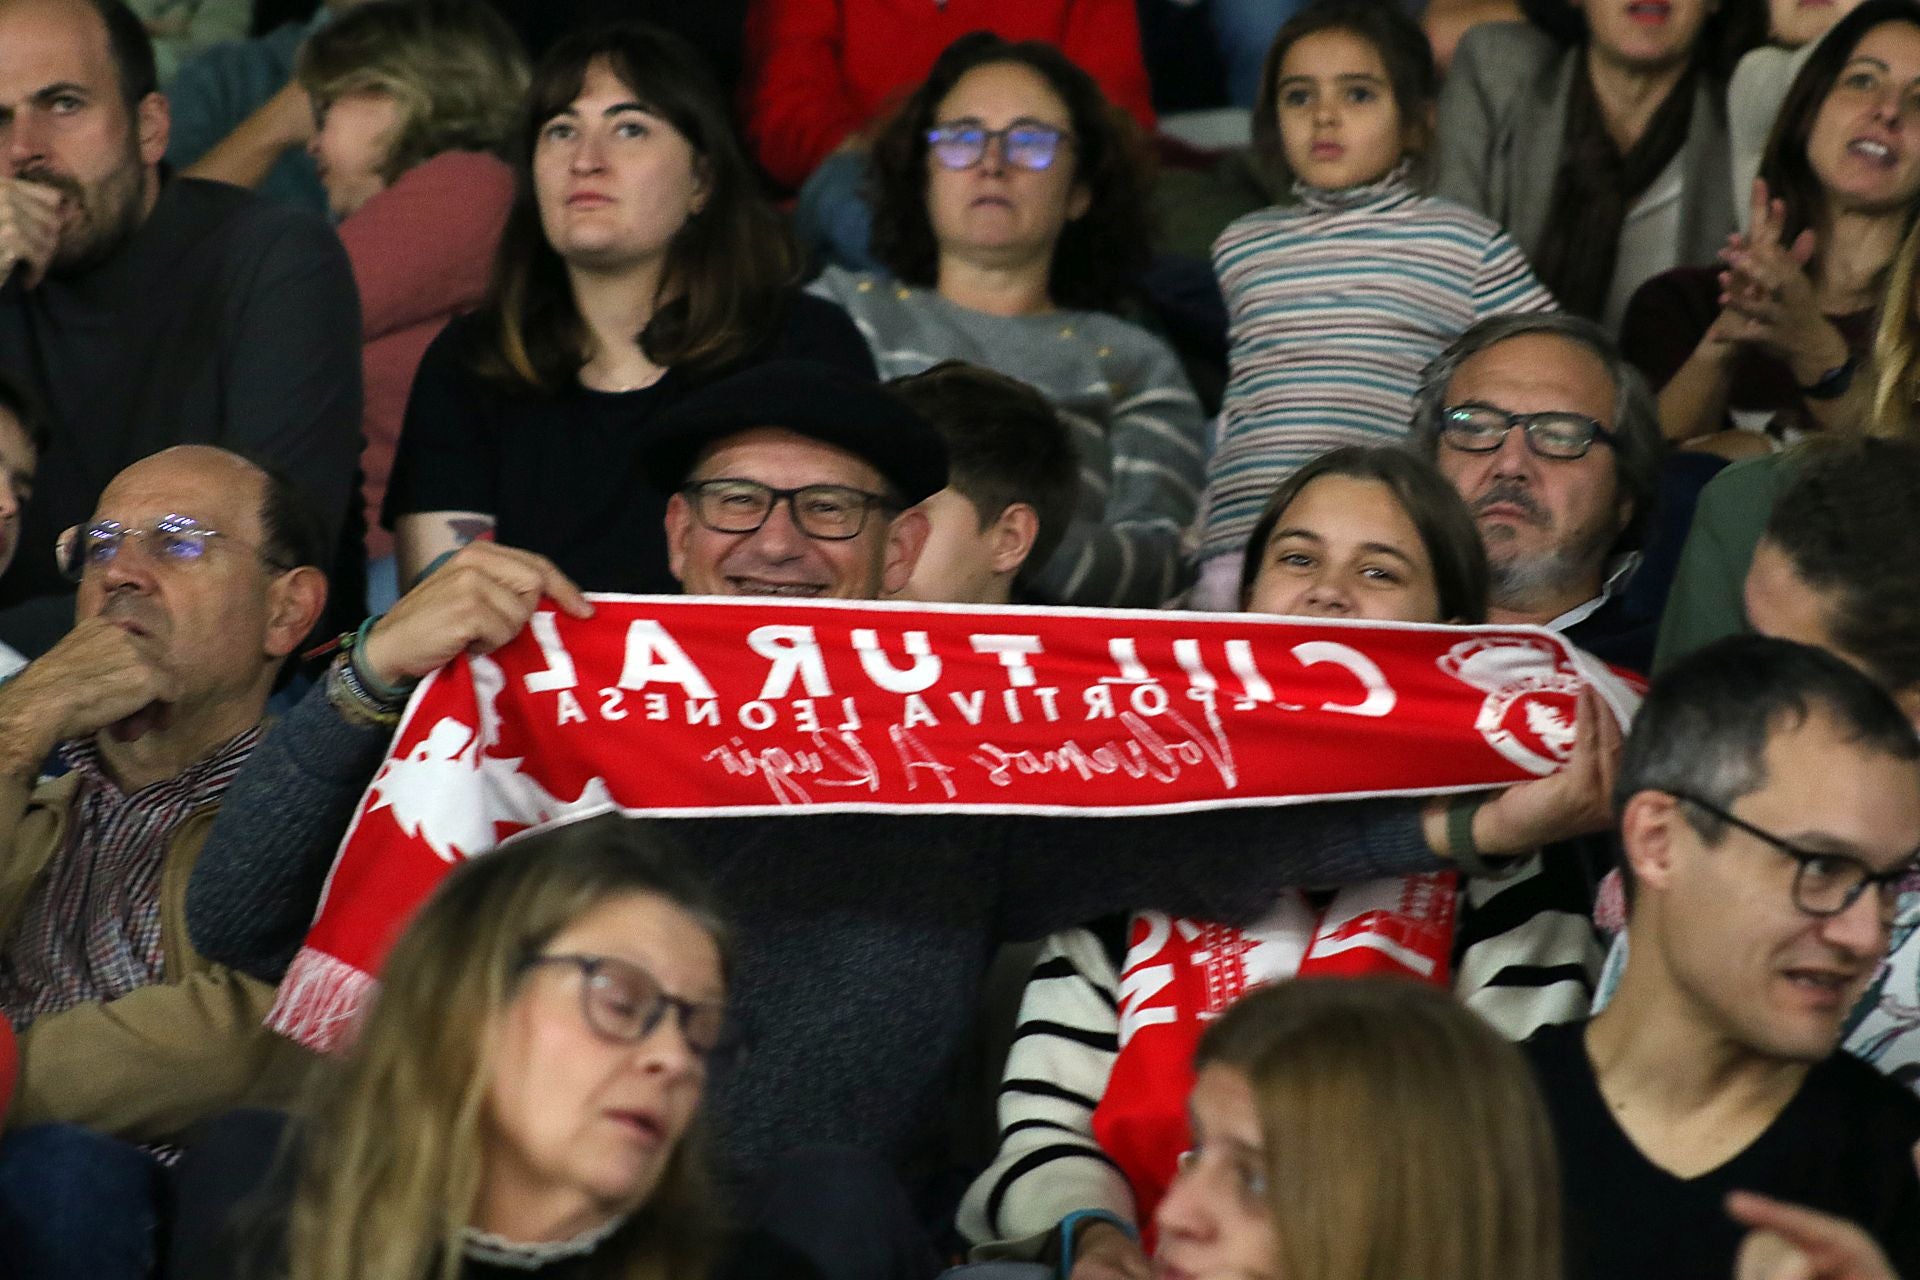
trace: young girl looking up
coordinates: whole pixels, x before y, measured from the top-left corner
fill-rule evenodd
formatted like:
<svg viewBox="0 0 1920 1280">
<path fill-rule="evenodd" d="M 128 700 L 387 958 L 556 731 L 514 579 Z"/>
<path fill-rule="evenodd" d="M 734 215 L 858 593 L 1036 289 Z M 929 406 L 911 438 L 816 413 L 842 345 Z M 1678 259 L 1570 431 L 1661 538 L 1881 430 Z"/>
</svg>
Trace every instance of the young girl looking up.
<svg viewBox="0 0 1920 1280">
<path fill-rule="evenodd" d="M 1312 457 L 1340 445 L 1389 442 L 1404 436 L 1420 369 L 1462 331 L 1489 314 L 1554 309 L 1518 249 L 1492 221 L 1451 202 L 1421 193 L 1412 176 L 1431 136 L 1437 82 L 1430 47 L 1419 26 L 1393 7 L 1362 0 L 1319 0 L 1283 26 L 1269 54 L 1254 123 L 1255 147 L 1295 178 L 1297 203 L 1252 213 L 1227 227 L 1212 255 L 1231 318 L 1230 374 L 1219 441 L 1209 466 L 1195 606 L 1213 609 L 1237 607 L 1241 551 L 1268 495 L 1279 481 Z"/>
</svg>

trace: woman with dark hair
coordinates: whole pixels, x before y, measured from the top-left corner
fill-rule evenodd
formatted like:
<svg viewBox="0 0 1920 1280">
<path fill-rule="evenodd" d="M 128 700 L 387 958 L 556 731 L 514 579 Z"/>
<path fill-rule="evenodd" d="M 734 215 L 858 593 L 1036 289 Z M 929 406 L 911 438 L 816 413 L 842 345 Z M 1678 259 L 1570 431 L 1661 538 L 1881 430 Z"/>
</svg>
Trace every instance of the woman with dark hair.
<svg viewBox="0 0 1920 1280">
<path fill-rule="evenodd" d="M 975 33 L 953 43 L 875 142 L 870 166 L 875 199 L 874 251 L 893 279 L 830 269 L 812 288 L 852 313 L 886 378 L 915 374 L 948 357 L 966 360 L 1027 382 L 1048 397 L 1072 426 L 1083 475 L 1079 507 L 1059 549 L 1030 581 L 1036 600 L 1127 607 L 1159 605 L 1181 588 L 1181 535 L 1194 514 L 1202 467 L 1202 410 L 1170 348 L 1112 312 L 1149 255 L 1142 164 L 1133 131 L 1088 76 L 1051 45 Z"/>
<path fill-rule="evenodd" d="M 1542 282 L 1564 308 L 1617 329 L 1627 301 L 1642 281 L 1676 264 L 1709 258 L 1734 229 L 1725 107 L 1725 78 L 1759 22 L 1756 0 L 1677 0 L 1652 6 L 1635 0 L 1527 0 L 1528 23 L 1487 23 L 1468 32 L 1459 43 L 1440 101 L 1437 191 L 1501 222 L 1529 258 Z"/>
<path fill-rule="evenodd" d="M 1681 267 L 1648 281 L 1629 304 L 1622 348 L 1657 389 L 1664 435 L 1735 456 L 1769 449 L 1767 434 L 1715 434 L 1732 425 L 1777 436 L 1857 423 L 1867 416 L 1866 378 L 1851 396 L 1856 369 L 1869 353 L 1886 276 L 1920 204 L 1920 154 L 1911 133 L 1920 123 L 1920 5 L 1910 0 L 1867 0 L 1833 26 L 1814 50 L 1789 89 L 1762 160 L 1749 226 L 1721 255 L 1723 266 Z"/>
<path fill-rule="evenodd" d="M 479 537 L 541 552 L 589 591 L 672 591 L 663 528 L 665 499 L 643 482 L 637 457 L 650 422 L 692 388 L 746 364 L 779 357 L 817 359 L 871 378 L 873 363 L 844 312 L 793 290 L 794 259 L 786 231 L 762 198 L 735 139 L 724 100 L 693 52 L 674 36 L 640 24 L 619 24 L 578 33 L 557 43 L 535 72 L 522 134 L 530 164 L 523 168 L 485 307 L 452 323 L 426 352 L 414 385 L 383 513 L 395 533 L 403 589 L 442 554 Z"/>
<path fill-rule="evenodd" d="M 1025 991 L 1000 1096 L 1001 1150 L 961 1202 L 959 1229 L 989 1255 L 1035 1256 L 1051 1249 L 1066 1260 L 1083 1259 L 1094 1275 L 1144 1275 L 1151 1246 L 1140 1242 L 1186 1144 L 1187 1064 L 1201 1026 L 1244 989 L 1305 974 L 1387 972 L 1445 985 L 1510 1039 L 1522 1040 L 1543 1024 L 1584 1017 L 1601 961 L 1597 938 L 1585 917 L 1589 890 L 1577 869 L 1535 858 L 1501 882 L 1418 876 L 1372 882 L 1328 894 L 1288 891 L 1244 929 L 1147 911 L 1049 937 Z M 1239 602 L 1247 613 L 1424 624 L 1484 622 L 1490 578 L 1482 540 L 1464 501 L 1428 460 L 1403 448 L 1350 446 L 1334 450 L 1298 469 L 1274 491 L 1249 540 Z M 1362 936 L 1395 939 L 1390 948 L 1411 963 L 1381 962 Z M 1121 991 L 1143 992 L 1122 1032 Z"/>
</svg>

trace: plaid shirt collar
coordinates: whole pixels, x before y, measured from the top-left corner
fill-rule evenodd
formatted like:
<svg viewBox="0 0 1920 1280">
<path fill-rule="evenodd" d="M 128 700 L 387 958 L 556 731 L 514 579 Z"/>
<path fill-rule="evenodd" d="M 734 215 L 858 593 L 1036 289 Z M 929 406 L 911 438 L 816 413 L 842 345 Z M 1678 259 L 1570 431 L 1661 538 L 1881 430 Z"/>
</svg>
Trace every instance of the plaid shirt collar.
<svg viewBox="0 0 1920 1280">
<path fill-rule="evenodd" d="M 114 797 L 119 803 L 141 810 L 156 810 L 184 806 L 188 811 L 217 801 L 259 741 L 265 726 L 256 722 L 174 777 L 158 781 L 126 794 L 108 772 L 94 736 L 65 742 L 59 746 L 59 756 L 80 779 L 83 791 Z"/>
</svg>

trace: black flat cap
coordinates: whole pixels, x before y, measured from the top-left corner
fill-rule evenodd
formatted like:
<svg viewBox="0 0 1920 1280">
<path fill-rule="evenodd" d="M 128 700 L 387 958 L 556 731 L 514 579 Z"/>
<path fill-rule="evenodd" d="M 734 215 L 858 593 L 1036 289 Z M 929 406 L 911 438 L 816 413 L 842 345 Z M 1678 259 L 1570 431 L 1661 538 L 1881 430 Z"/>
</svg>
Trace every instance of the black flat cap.
<svg viewBox="0 0 1920 1280">
<path fill-rule="evenodd" d="M 703 387 L 668 409 L 649 427 L 643 451 L 647 472 L 657 488 L 670 492 L 683 484 L 703 450 L 728 437 L 757 427 L 778 427 L 834 446 L 865 460 L 893 485 L 909 506 L 946 487 L 948 474 L 947 450 L 940 434 L 905 403 L 876 384 L 821 364 L 794 359 L 764 363 Z"/>
</svg>

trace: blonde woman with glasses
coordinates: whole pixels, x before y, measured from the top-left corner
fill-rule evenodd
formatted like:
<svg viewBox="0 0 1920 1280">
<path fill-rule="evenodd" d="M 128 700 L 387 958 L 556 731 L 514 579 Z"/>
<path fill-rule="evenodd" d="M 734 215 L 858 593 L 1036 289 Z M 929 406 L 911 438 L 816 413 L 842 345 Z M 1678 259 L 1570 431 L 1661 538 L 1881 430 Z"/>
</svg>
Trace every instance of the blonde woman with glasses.
<svg viewBox="0 0 1920 1280">
<path fill-rule="evenodd" d="M 700 1160 L 697 1119 L 709 1076 L 736 1045 L 725 1012 L 730 974 L 730 942 L 707 893 L 656 828 L 612 814 L 528 836 L 465 864 L 445 881 L 393 948 L 382 970 L 380 989 L 348 1060 L 325 1077 L 260 1193 L 241 1201 L 217 1247 L 174 1245 L 173 1275 L 283 1280 L 472 1280 L 497 1276 L 697 1280 L 708 1273 L 714 1207 Z"/>
</svg>

